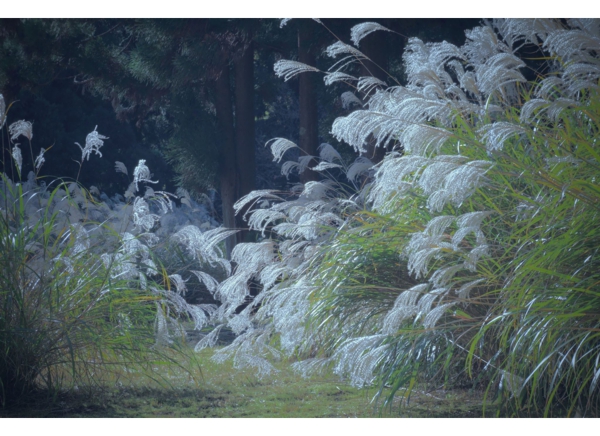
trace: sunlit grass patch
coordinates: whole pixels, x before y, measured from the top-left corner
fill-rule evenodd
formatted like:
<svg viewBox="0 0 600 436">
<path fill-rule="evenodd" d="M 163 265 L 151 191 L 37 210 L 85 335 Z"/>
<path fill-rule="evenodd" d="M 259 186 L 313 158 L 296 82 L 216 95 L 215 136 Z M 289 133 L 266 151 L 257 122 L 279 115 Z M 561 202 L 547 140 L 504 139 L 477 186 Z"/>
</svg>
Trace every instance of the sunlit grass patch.
<svg viewBox="0 0 600 436">
<path fill-rule="evenodd" d="M 430 391 L 415 389 L 407 406 L 400 409 L 400 395 L 389 408 L 381 409 L 371 401 L 376 389 L 357 389 L 346 384 L 331 373 L 304 378 L 295 373 L 288 362 L 273 362 L 279 372 L 259 378 L 252 370 L 237 370 L 229 363 L 218 364 L 211 361 L 212 350 L 205 350 L 197 355 L 178 355 L 178 366 L 156 365 L 153 369 L 156 382 L 151 382 L 145 374 L 132 371 L 113 371 L 109 377 L 105 372 L 103 381 L 90 386 L 80 386 L 77 390 L 59 393 L 53 403 L 49 404 L 45 395 L 41 393 L 19 407 L 0 411 L 0 416 L 9 417 L 139 417 L 221 417 L 225 418 L 248 417 L 279 417 L 315 418 L 354 417 L 368 418 L 385 417 L 472 417 L 481 416 L 481 392 L 465 390 L 445 391 Z"/>
</svg>

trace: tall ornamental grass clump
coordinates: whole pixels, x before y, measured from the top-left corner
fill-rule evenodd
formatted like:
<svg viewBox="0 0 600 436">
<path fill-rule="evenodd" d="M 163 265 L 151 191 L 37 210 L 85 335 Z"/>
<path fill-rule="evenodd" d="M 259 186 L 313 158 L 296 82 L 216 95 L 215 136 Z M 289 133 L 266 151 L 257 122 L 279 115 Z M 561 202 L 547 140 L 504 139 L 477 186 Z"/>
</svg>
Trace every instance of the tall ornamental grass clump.
<svg viewBox="0 0 600 436">
<path fill-rule="evenodd" d="M 599 415 L 600 350 L 600 320 L 599 261 L 600 156 L 597 143 L 600 125 L 600 20 L 494 20 L 466 32 L 466 43 L 460 47 L 447 43 L 425 43 L 417 38 L 409 39 L 403 58 L 407 84 L 393 86 L 372 77 L 353 77 L 347 67 L 367 58 L 358 48 L 362 38 L 375 30 L 388 30 L 376 23 L 364 23 L 352 29 L 353 46 L 337 41 L 325 53 L 342 59 L 323 75 L 326 83 L 346 82 L 358 93 L 344 96 L 360 108 L 334 122 L 331 134 L 363 154 L 368 141 L 393 150 L 375 167 L 364 156 L 348 167 L 330 145 L 321 146 L 321 163 L 313 168 L 326 176 L 320 181 L 298 186 L 292 199 L 271 191 L 251 192 L 238 206 L 255 205 L 247 215 L 250 227 L 263 233 L 264 239 L 258 244 L 239 244 L 232 256 L 239 258 L 237 271 L 217 288 L 230 316 L 227 322 L 241 336 L 216 356 L 268 370 L 263 353 L 272 352 L 273 340 L 285 353 L 299 357 L 296 367 L 303 372 L 329 366 L 358 386 L 380 383 L 380 397 L 390 403 L 398 394 L 408 401 L 417 382 L 434 387 L 474 385 L 485 390 L 487 404 L 498 399 L 502 413 L 517 415 Z M 291 61 L 279 61 L 275 73 L 288 79 L 299 73 L 314 74 L 319 69 Z M 276 160 L 295 144 L 279 138 L 270 143 Z M 313 157 L 283 164 L 283 173 L 304 170 Z M 263 290 L 252 299 L 251 284 L 260 284 Z M 234 311 L 244 301 L 246 309 Z"/>
<path fill-rule="evenodd" d="M 142 186 L 155 183 L 143 159 L 135 168 L 126 203 L 106 204 L 77 183 L 38 178 L 32 171 L 24 181 L 21 177 L 23 158 L 17 139 L 26 137 L 33 160 L 32 123 L 18 121 L 3 129 L 8 111 L 0 94 L 0 125 L 6 158 L 5 169 L 14 175 L 0 174 L 0 406 L 9 408 L 25 401 L 30 394 L 43 390 L 52 396 L 61 390 L 92 388 L 137 374 L 164 384 L 169 382 L 155 367 L 169 365 L 187 373 L 193 379 L 195 374 L 181 365 L 181 357 L 190 357 L 185 341 L 185 331 L 182 322 L 189 322 L 199 331 L 215 309 L 214 305 L 188 304 L 185 299 L 185 280 L 178 274 L 169 274 L 155 254 L 173 235 L 164 233 L 157 237 L 161 219 L 172 224 L 180 218 L 176 216 L 169 221 L 165 217 L 176 212 L 170 199 L 176 196 L 147 188 L 145 197 L 136 194 Z M 183 230 L 202 239 L 202 254 L 195 253 L 198 260 L 205 262 L 219 258 L 218 245 L 223 229 L 212 229 L 204 233 L 189 223 Z M 107 138 L 95 130 L 87 136 L 85 146 L 78 145 L 82 153 L 80 166 L 84 167 L 92 153 L 101 155 L 100 149 Z M 45 149 L 41 150 L 33 165 L 37 173 L 43 163 Z M 180 244 L 185 238 L 179 230 L 171 243 Z M 128 173 L 123 164 L 117 163 L 117 171 Z M 210 236 L 214 247 L 206 246 Z M 183 199 L 191 206 L 191 199 Z"/>
</svg>

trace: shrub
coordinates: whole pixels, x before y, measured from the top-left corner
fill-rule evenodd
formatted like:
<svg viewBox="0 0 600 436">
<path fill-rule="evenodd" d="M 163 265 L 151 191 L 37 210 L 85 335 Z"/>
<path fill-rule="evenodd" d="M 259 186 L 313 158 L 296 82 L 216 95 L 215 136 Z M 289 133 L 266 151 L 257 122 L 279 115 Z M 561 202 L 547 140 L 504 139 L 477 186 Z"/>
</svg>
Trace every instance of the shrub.
<svg viewBox="0 0 600 436">
<path fill-rule="evenodd" d="M 151 231 L 172 207 L 169 194 L 146 189 L 146 197 L 135 196 L 142 183 L 154 183 L 143 160 L 137 167 L 128 193 L 129 203 L 101 202 L 76 182 L 53 180 L 47 184 L 31 172 L 25 184 L 20 181 L 22 158 L 19 145 L 11 146 L 16 182 L 2 173 L 0 188 L 0 402 L 3 407 L 13 406 L 41 388 L 52 394 L 67 388 L 101 386 L 112 372 L 115 380 L 127 378 L 127 374 L 140 373 L 159 382 L 169 382 L 153 371 L 156 364 L 179 366 L 178 357 L 188 355 L 182 321 L 189 321 L 200 331 L 215 308 L 209 304 L 191 305 L 184 300 L 185 280 L 178 274 L 167 272 L 153 252 L 161 248 L 161 238 Z M 95 130 L 87 136 L 85 147 L 78 144 L 82 152 L 81 165 L 94 153 L 99 154 L 105 138 Z M 31 142 L 33 125 L 22 121 L 9 125 L 11 143 L 23 135 Z M 217 256 L 218 249 L 205 247 L 200 260 Z M 7 118 L 3 100 L 0 94 L 2 122 Z M 43 162 L 43 148 L 35 164 L 37 171 Z M 163 243 L 172 236 L 162 234 Z M 194 225 L 187 226 L 200 232 Z M 212 241 L 218 243 L 218 234 Z"/>
<path fill-rule="evenodd" d="M 295 365 L 304 372 L 327 364 L 359 386 L 378 380 L 388 402 L 401 391 L 407 400 L 416 382 L 428 382 L 438 386 L 469 382 L 486 387 L 489 402 L 499 395 L 505 414 L 598 414 L 600 369 L 597 214 L 599 202 L 597 137 L 599 127 L 600 29 L 599 20 L 495 20 L 466 32 L 467 40 L 462 47 L 410 38 L 404 56 L 407 86 L 391 86 L 371 77 L 355 78 L 341 71 L 349 62 L 340 62 L 324 75 L 326 82 L 356 83 L 365 107 L 335 121 L 331 133 L 361 153 L 368 139 L 394 149 L 356 191 L 346 189 L 356 177 L 327 149 L 317 170 L 336 176 L 297 188 L 298 197 L 288 201 L 274 191 L 253 192 L 238 204 L 258 205 L 249 214 L 249 226 L 264 233 L 265 241 L 236 247 L 239 265 L 234 275 L 220 285 L 218 293 L 232 308 L 251 295 L 247 284 L 258 281 L 264 289 L 240 314 L 231 309 L 228 322 L 242 336 L 220 354 L 268 369 L 261 356 L 275 338 L 286 353 L 306 359 Z M 366 58 L 357 48 L 338 41 L 326 50 L 330 56 L 346 55 L 345 61 Z M 285 79 L 317 68 L 281 60 L 274 71 Z M 529 65 L 520 56 L 528 50 L 543 60 L 531 82 L 521 73 Z M 382 27 L 368 22 L 352 30 L 356 47 L 368 30 Z M 276 158 L 295 145 L 280 139 L 271 144 Z M 283 164 L 284 172 L 305 167 L 312 157 L 302 157 L 298 163 Z M 258 353 L 250 357 L 248 344 L 258 345 Z M 347 178 L 334 172 L 345 170 Z"/>
</svg>

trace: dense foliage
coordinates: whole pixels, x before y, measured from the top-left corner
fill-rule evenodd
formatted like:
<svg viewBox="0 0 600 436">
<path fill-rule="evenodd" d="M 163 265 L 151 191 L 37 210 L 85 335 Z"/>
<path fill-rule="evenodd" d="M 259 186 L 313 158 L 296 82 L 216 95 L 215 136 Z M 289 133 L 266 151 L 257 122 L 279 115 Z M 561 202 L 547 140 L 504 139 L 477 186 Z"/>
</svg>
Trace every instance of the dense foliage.
<svg viewBox="0 0 600 436">
<path fill-rule="evenodd" d="M 249 358 L 242 338 L 264 348 L 271 337 L 277 338 L 282 349 L 305 359 L 295 365 L 303 371 L 330 364 L 356 386 L 378 382 L 393 389 L 385 395 L 410 395 L 411 388 L 420 381 L 440 385 L 474 383 L 488 391 L 488 402 L 500 395 L 506 414 L 598 414 L 599 367 L 597 266 L 598 161 L 596 142 L 600 120 L 598 92 L 600 38 L 598 20 L 497 20 L 467 32 L 467 41 L 461 48 L 446 42 L 426 44 L 416 38 L 410 40 L 403 57 L 408 78 L 408 85 L 389 87 L 373 77 L 355 78 L 344 73 L 337 64 L 325 74 L 325 80 L 353 83 L 366 100 L 365 107 L 333 122 L 332 134 L 360 151 L 371 137 L 381 146 L 392 144 L 396 148 L 366 177 L 357 174 L 369 166 L 364 157 L 347 169 L 331 146 L 323 146 L 318 170 L 325 174 L 345 170 L 348 182 L 338 176 L 300 186 L 297 199 L 285 201 L 274 192 L 255 192 L 243 200 L 260 206 L 250 214 L 249 227 L 262 231 L 266 239 L 258 245 L 236 247 L 240 264 L 236 273 L 219 288 L 226 305 L 248 291 L 243 286 L 251 277 L 264 287 L 254 302 L 228 322 L 241 333 L 240 340 L 219 353 L 266 368 L 260 357 Z M 311 74 L 318 69 L 290 61 L 279 61 L 274 70 L 287 78 L 300 73 Z M 545 60 L 531 82 L 519 71 L 527 66 L 519 54 L 528 51 Z M 366 57 L 356 48 L 337 41 L 327 53 L 360 62 Z M 367 22 L 351 30 L 356 47 L 363 36 L 382 26 Z M 272 144 L 277 158 L 294 145 L 280 139 Z M 303 157 L 299 163 L 284 164 L 284 170 L 303 168 Z M 344 185 L 358 178 L 360 190 Z"/>
<path fill-rule="evenodd" d="M 86 389 L 101 385 L 107 374 L 141 374 L 152 379 L 161 376 L 153 372 L 154 365 L 168 363 L 179 366 L 177 357 L 187 354 L 183 321 L 191 322 L 192 329 L 202 329 L 215 306 L 208 303 L 188 304 L 183 296 L 187 289 L 172 260 L 163 254 L 172 234 L 186 225 L 200 233 L 196 224 L 206 230 L 205 237 L 218 240 L 223 233 L 202 206 L 194 202 L 185 191 L 181 191 L 183 206 L 174 210 L 170 194 L 152 189 L 149 169 L 141 159 L 133 173 L 133 180 L 124 196 L 101 199 L 96 187 L 88 191 L 75 181 L 41 179 L 32 171 L 24 181 L 21 175 L 24 157 L 17 139 L 25 139 L 32 151 L 33 125 L 23 120 L 3 126 L 10 112 L 0 94 L 0 124 L 3 144 L 11 143 L 10 147 L 3 147 L 15 180 L 1 173 L 0 188 L 0 405 L 5 408 L 14 406 L 42 388 L 51 396 L 63 389 Z M 102 156 L 101 149 L 108 138 L 95 130 L 87 135 L 84 146 L 76 143 L 81 152 L 80 171 L 86 171 L 91 157 Z M 32 166 L 39 172 L 47 156 L 43 147 Z M 127 173 L 126 165 L 117 161 L 117 171 Z M 144 196 L 136 195 L 144 184 L 148 185 Z M 170 274 L 166 273 L 164 264 L 170 267 Z M 205 248 L 205 254 L 210 256 L 211 250 Z"/>
<path fill-rule="evenodd" d="M 258 241 L 237 243 L 228 257 L 221 242 L 237 231 L 215 227 L 204 210 L 201 223 L 175 218 L 186 207 L 200 209 L 185 190 L 178 191 L 183 205 L 173 212 L 170 193 L 152 189 L 156 182 L 142 159 L 124 196 L 99 202 L 75 184 L 59 184 L 52 190 L 37 183 L 33 172 L 26 184 L 19 184 L 23 158 L 16 140 L 24 136 L 31 145 L 32 125 L 21 120 L 7 126 L 3 150 L 11 159 L 11 178 L 3 176 L 3 243 L 7 247 L 2 266 L 10 280 L 2 284 L 3 386 L 12 386 L 21 373 L 30 384 L 48 380 L 56 364 L 68 359 L 74 376 L 80 363 L 87 368 L 97 350 L 119 350 L 122 341 L 71 340 L 74 329 L 48 330 L 46 324 L 72 326 L 90 314 L 83 331 L 108 340 L 112 329 L 138 324 L 135 313 L 142 312 L 140 325 L 154 319 L 154 351 L 158 352 L 182 334 L 181 320 L 192 320 L 196 328 L 213 327 L 195 346 L 196 351 L 215 345 L 222 329 L 233 330 L 237 339 L 214 353 L 216 362 L 232 358 L 235 367 L 252 366 L 261 374 L 276 370 L 270 359 L 283 355 L 297 359 L 293 366 L 303 375 L 328 367 L 358 387 L 377 384 L 384 405 L 399 396 L 408 402 L 414 386 L 471 386 L 485 391 L 487 404 L 499 399 L 501 413 L 511 415 L 598 416 L 600 369 L 597 214 L 600 203 L 597 140 L 600 123 L 600 20 L 521 20 L 488 21 L 466 32 L 466 44 L 426 43 L 417 37 L 409 39 L 402 57 L 406 80 L 371 73 L 376 64 L 360 48 L 372 32 L 394 32 L 378 23 L 361 23 L 350 29 L 353 46 L 337 40 L 324 51 L 335 63 L 329 68 L 280 59 L 273 70 L 287 81 L 299 74 L 322 74 L 326 85 L 348 86 L 341 99 L 347 114 L 332 122 L 331 136 L 353 148 L 342 153 L 324 142 L 313 157 L 288 139 L 276 138 L 268 142 L 275 161 L 295 155 L 280 167 L 284 177 L 311 171 L 317 175 L 291 187 L 253 191 L 235 203 L 235 210 L 259 236 Z M 211 296 L 210 304 L 191 304 L 182 297 L 191 278 Z M 24 331 L 61 346 L 52 348 L 14 346 Z M 95 130 L 87 136 L 80 165 L 108 139 Z M 199 131 L 213 121 L 182 110 L 179 117 Z M 60 297 L 53 307 L 56 288 L 77 297 L 75 306 Z M 194 136 L 182 124 L 175 136 L 184 143 Z M 145 301 L 129 314 L 128 304 L 137 297 Z M 32 169 L 44 162 L 31 151 Z M 78 274 L 69 273 L 79 262 L 88 266 Z M 14 350 L 39 350 L 21 358 Z M 45 328 L 24 329 L 29 320 Z M 113 311 L 113 297 L 126 307 Z M 376 148 L 388 150 L 378 163 Z M 45 315 L 50 306 L 64 315 Z M 126 166 L 117 161 L 117 171 L 127 174 Z M 145 196 L 138 195 L 142 182 L 147 185 Z M 9 110 L 2 107 L 2 126 Z"/>
</svg>

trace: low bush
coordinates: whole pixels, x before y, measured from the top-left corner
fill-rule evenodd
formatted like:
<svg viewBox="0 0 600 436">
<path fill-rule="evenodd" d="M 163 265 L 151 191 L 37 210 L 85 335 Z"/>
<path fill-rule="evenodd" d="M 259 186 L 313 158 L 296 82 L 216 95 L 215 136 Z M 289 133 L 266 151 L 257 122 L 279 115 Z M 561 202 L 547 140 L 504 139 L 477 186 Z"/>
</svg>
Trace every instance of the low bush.
<svg viewBox="0 0 600 436">
<path fill-rule="evenodd" d="M 285 352 L 303 359 L 295 365 L 302 371 L 312 371 L 326 364 L 358 386 L 375 382 L 392 387 L 387 402 L 400 392 L 408 399 L 416 382 L 439 386 L 468 383 L 487 390 L 487 402 L 502 401 L 501 414 L 598 416 L 600 368 L 597 214 L 600 203 L 598 137 L 600 122 L 599 78 L 600 28 L 599 20 L 495 20 L 467 32 L 464 46 L 409 39 L 404 56 L 407 85 L 390 86 L 374 77 L 353 77 L 347 67 L 366 58 L 357 48 L 361 38 L 382 26 L 366 22 L 352 29 L 354 47 L 339 41 L 327 48 L 328 56 L 346 56 L 325 73 L 325 83 L 346 82 L 360 94 L 354 99 L 363 107 L 333 122 L 332 134 L 361 153 L 368 142 L 393 149 L 380 164 L 372 168 L 364 156 L 348 168 L 330 145 L 321 146 L 321 163 L 313 169 L 325 175 L 323 180 L 299 186 L 292 201 L 272 191 L 253 192 L 239 204 L 255 203 L 254 211 L 247 213 L 250 227 L 263 233 L 266 239 L 258 244 L 237 246 L 237 255 L 246 262 L 219 288 L 226 305 L 250 294 L 247 285 L 253 279 L 264 289 L 245 310 L 228 320 L 242 336 L 220 354 L 267 369 L 260 357 L 276 339 Z M 290 61 L 279 61 L 274 71 L 287 79 L 301 73 L 314 74 L 318 69 Z M 294 145 L 280 138 L 271 144 L 276 160 Z M 302 170 L 313 157 L 301 157 L 298 162 L 284 164 L 283 171 Z M 522 73 L 533 55 L 538 61 L 531 82 Z M 254 344 L 259 352 L 250 358 L 247 344 Z"/>
<path fill-rule="evenodd" d="M 140 373 L 163 384 L 169 381 L 153 371 L 154 366 L 168 364 L 180 367 L 181 355 L 189 354 L 182 322 L 191 322 L 191 327 L 200 330 L 215 309 L 211 304 L 188 304 L 185 299 L 185 282 L 180 275 L 167 272 L 154 251 L 159 252 L 177 226 L 182 216 L 165 221 L 166 234 L 159 236 L 151 232 L 167 213 L 186 215 L 173 207 L 169 194 L 147 189 L 145 197 L 135 196 L 141 183 L 152 183 L 149 171 L 142 160 L 134 172 L 134 179 L 127 194 L 128 202 L 98 200 L 93 194 L 74 181 L 40 180 L 31 172 L 26 181 L 21 181 L 22 154 L 16 141 L 21 135 L 29 140 L 31 150 L 32 124 L 20 120 L 2 131 L 10 134 L 12 166 L 15 182 L 5 174 L 1 174 L 0 193 L 0 405 L 10 408 L 41 389 L 52 397 L 63 389 L 101 387 L 104 380 L 121 378 Z M 100 149 L 106 139 L 95 130 L 88 135 L 82 151 L 81 167 L 94 152 L 101 156 Z M 2 126 L 8 114 L 0 94 Z M 43 148 L 34 163 L 37 170 L 43 163 Z M 187 220 L 183 219 L 188 228 L 200 231 Z M 193 379 L 198 375 L 182 367 Z M 199 205 L 186 198 L 188 207 Z M 203 255 L 213 253 L 209 247 Z"/>
</svg>

